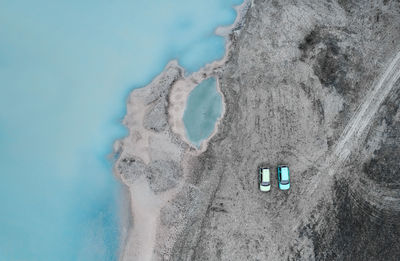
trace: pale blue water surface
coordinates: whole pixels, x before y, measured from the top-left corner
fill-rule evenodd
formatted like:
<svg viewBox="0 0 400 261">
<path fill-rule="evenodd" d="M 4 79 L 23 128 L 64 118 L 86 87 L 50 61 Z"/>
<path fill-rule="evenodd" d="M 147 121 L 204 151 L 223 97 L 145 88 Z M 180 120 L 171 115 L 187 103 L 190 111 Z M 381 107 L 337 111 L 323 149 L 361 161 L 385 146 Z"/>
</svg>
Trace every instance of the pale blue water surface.
<svg viewBox="0 0 400 261">
<path fill-rule="evenodd" d="M 216 78 L 210 78 L 203 81 L 194 88 L 189 95 L 184 113 L 183 120 L 187 136 L 192 143 L 198 147 L 204 139 L 208 138 L 214 130 L 217 119 L 221 116 L 222 104 L 222 97 L 218 92 L 216 86 Z"/>
<path fill-rule="evenodd" d="M 0 0 L 0 220 L 0 260 L 15 261 L 33 261 L 114 260 L 118 259 L 121 188 L 112 174 L 112 162 L 106 158 L 111 151 L 113 141 L 125 135 L 126 131 L 120 123 L 125 111 L 125 99 L 132 89 L 146 84 L 161 71 L 168 61 L 175 58 L 189 71 L 194 71 L 209 62 L 222 57 L 224 52 L 224 40 L 212 34 L 217 26 L 230 24 L 234 21 L 235 13 L 232 5 L 239 4 L 242 0 L 149 0 L 145 1 L 109 0 L 66 1 L 48 0 Z"/>
</svg>

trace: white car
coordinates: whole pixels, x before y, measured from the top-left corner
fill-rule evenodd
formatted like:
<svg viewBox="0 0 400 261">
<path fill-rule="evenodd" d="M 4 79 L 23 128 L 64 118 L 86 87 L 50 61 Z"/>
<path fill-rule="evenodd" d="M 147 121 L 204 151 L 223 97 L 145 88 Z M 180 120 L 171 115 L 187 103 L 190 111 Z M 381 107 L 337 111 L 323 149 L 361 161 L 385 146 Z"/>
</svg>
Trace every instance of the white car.
<svg viewBox="0 0 400 261">
<path fill-rule="evenodd" d="M 271 187 L 270 178 L 270 172 L 269 168 L 259 168 L 259 187 L 260 191 L 265 192 L 266 192 L 270 191 Z"/>
</svg>

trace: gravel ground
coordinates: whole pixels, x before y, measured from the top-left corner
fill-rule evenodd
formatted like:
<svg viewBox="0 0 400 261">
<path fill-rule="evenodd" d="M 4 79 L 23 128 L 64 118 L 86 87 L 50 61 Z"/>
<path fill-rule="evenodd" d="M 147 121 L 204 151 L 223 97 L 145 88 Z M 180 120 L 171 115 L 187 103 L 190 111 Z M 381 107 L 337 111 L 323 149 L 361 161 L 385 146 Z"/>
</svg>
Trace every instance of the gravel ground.
<svg viewBox="0 0 400 261">
<path fill-rule="evenodd" d="M 142 175 L 148 177 L 149 186 L 156 195 L 173 189 L 174 193 L 160 208 L 156 239 L 152 260 L 397 260 L 400 253 L 400 156 L 400 55 L 400 2 L 391 1 L 254 1 L 247 11 L 243 21 L 231 33 L 232 44 L 226 64 L 215 68 L 207 76 L 217 76 L 225 102 L 225 114 L 218 127 L 218 131 L 211 139 L 206 150 L 199 152 L 183 143 L 178 142 L 165 118 L 172 104 L 155 105 L 156 113 L 147 113 L 143 120 L 150 131 L 162 133 L 184 152 L 169 162 L 157 156 L 154 160 L 150 150 L 147 163 L 140 161 Z M 269 166 L 272 170 L 272 192 L 262 194 L 257 187 L 257 166 Z M 288 191 L 280 191 L 276 185 L 276 166 L 280 164 L 286 164 L 290 166 L 292 188 Z M 129 160 L 122 153 L 116 165 L 124 179 L 131 180 L 135 173 L 128 164 Z M 125 142 L 121 146 L 120 151 L 128 150 L 134 143 Z M 164 164 L 167 170 L 167 177 L 160 177 Z M 156 120 L 160 111 L 164 116 L 162 121 Z M 166 90 L 159 97 L 169 97 Z"/>
</svg>

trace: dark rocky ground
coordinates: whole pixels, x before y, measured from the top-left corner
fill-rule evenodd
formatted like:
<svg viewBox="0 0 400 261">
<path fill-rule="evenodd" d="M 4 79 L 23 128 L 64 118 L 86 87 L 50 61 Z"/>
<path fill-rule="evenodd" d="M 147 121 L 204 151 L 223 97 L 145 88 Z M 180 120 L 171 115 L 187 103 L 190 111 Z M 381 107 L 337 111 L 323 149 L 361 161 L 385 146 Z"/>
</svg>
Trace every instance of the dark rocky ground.
<svg viewBox="0 0 400 261">
<path fill-rule="evenodd" d="M 350 162 L 348 167 L 337 177 L 334 184 L 333 205 L 324 215 L 331 218 L 323 220 L 322 230 L 312 235 L 313 240 L 318 247 L 314 248 L 316 260 L 398 260 L 400 255 L 400 213 L 399 209 L 400 191 L 400 113 L 400 82 L 397 82 L 397 89 L 384 101 L 369 132 L 358 155 Z M 378 192 L 384 194 L 371 197 L 367 195 L 371 193 Z M 369 148 L 375 141 L 379 140 L 376 148 Z M 390 197 L 389 204 L 385 204 L 383 197 Z M 328 232 L 333 234 L 327 236 Z"/>
<path fill-rule="evenodd" d="M 336 170 L 332 178 L 319 188 L 318 179 L 323 174 L 324 157 L 330 154 L 345 127 L 387 64 L 400 51 L 400 7 L 398 2 L 336 1 L 255 1 L 247 16 L 246 26 L 238 36 L 228 64 L 219 74 L 227 104 L 226 113 L 218 133 L 205 153 L 192 160 L 192 183 L 206 192 L 199 195 L 208 205 L 195 205 L 196 210 L 175 246 L 172 260 L 398 260 L 400 248 L 399 212 L 394 208 L 380 206 L 379 197 L 367 194 L 384 186 L 397 201 L 400 197 L 396 190 L 400 182 L 398 88 L 386 100 L 370 125 L 385 135 L 367 134 L 374 139 L 362 142 L 360 147 L 352 148 L 352 154 L 341 169 Z M 272 193 L 262 194 L 257 190 L 256 168 L 260 163 L 274 167 L 279 164 L 288 164 L 292 171 L 292 189 L 288 192 L 279 191 L 274 183 Z M 315 184 L 317 189 L 311 195 L 306 192 Z M 370 186 L 363 183 L 364 178 L 377 185 Z"/>
</svg>

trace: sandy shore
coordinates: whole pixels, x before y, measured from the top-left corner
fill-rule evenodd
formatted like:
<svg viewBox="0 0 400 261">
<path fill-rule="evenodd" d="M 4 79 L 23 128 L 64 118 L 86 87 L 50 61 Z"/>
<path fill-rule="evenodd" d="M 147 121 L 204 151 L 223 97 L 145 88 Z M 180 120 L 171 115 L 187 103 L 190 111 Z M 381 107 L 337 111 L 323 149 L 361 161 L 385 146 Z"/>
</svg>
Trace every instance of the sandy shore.
<svg viewBox="0 0 400 261">
<path fill-rule="evenodd" d="M 124 120 L 124 124 L 129 128 L 130 132 L 129 136 L 122 140 L 116 142 L 114 149 L 120 156 L 115 166 L 114 170 L 116 174 L 129 189 L 129 197 L 131 205 L 131 215 L 132 225 L 129 230 L 122 251 L 120 260 L 151 260 L 155 240 L 159 211 L 163 203 L 166 199 L 166 192 L 156 195 L 150 186 L 146 175 L 140 175 L 147 171 L 145 166 L 149 165 L 153 160 L 168 158 L 175 160 L 179 159 L 181 151 L 172 144 L 168 137 L 168 133 L 162 132 L 155 132 L 156 126 L 149 127 L 148 124 L 159 124 L 159 119 L 155 122 L 145 122 L 149 111 L 154 103 L 154 96 L 157 100 L 158 92 L 163 91 L 162 87 L 155 90 L 162 82 L 166 81 L 165 89 L 182 74 L 175 61 L 166 66 L 165 75 L 160 76 L 155 79 L 150 87 L 135 90 L 130 96 L 127 108 L 127 115 Z M 142 168 L 138 167 L 127 172 L 119 167 L 122 164 L 130 165 L 139 162 Z"/>
<path fill-rule="evenodd" d="M 228 27 L 220 27 L 215 33 L 226 38 L 226 52 L 222 60 L 216 61 L 185 77 L 184 69 L 179 66 L 176 61 L 172 61 L 166 66 L 165 70 L 146 87 L 134 90 L 131 94 L 127 106 L 127 114 L 124 119 L 124 123 L 130 131 L 129 136 L 115 143 L 114 150 L 119 156 L 114 168 L 115 173 L 128 188 L 131 206 L 132 224 L 129 228 L 119 260 L 167 260 L 171 253 L 175 238 L 178 234 L 178 230 L 173 231 L 160 220 L 160 212 L 167 203 L 183 190 L 185 176 L 183 175 L 184 169 L 185 153 L 198 154 L 206 150 L 208 139 L 203 141 L 199 150 L 192 146 L 185 136 L 185 129 L 183 123 L 183 115 L 188 95 L 198 83 L 207 78 L 215 76 L 217 71 L 226 63 L 232 43 L 229 38 L 230 33 L 243 22 L 244 14 L 250 3 L 246 0 L 242 5 L 235 7 L 237 14 L 234 24 Z M 218 130 L 218 122 L 214 131 L 212 137 Z M 219 83 L 217 78 L 218 92 L 223 96 L 219 88 Z M 223 104 L 222 118 L 225 111 Z M 167 165 L 173 166 L 169 171 Z M 159 246 L 162 240 L 163 246 Z"/>
</svg>

